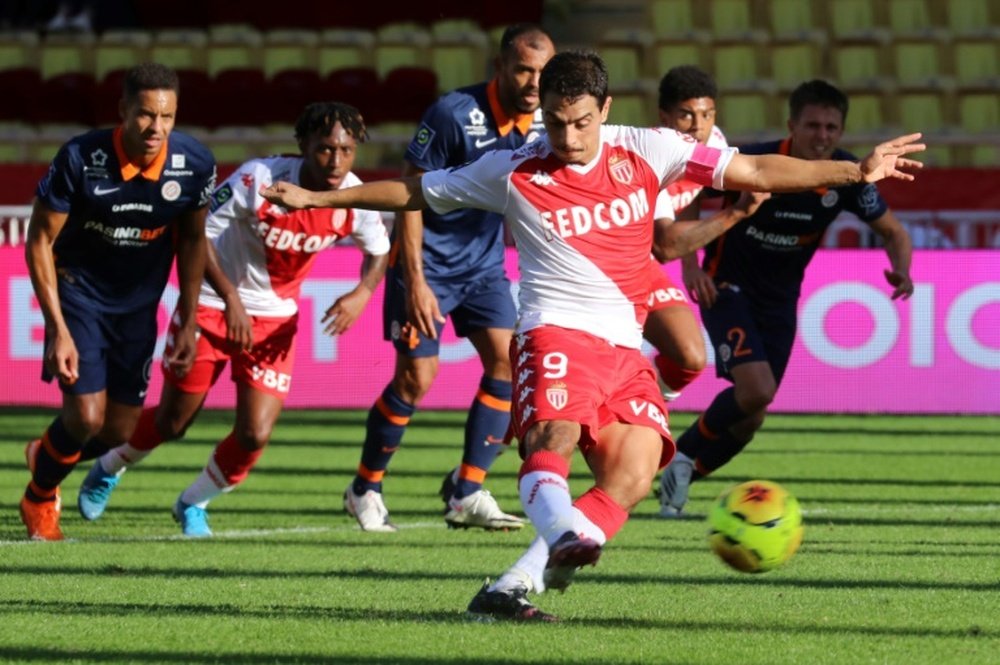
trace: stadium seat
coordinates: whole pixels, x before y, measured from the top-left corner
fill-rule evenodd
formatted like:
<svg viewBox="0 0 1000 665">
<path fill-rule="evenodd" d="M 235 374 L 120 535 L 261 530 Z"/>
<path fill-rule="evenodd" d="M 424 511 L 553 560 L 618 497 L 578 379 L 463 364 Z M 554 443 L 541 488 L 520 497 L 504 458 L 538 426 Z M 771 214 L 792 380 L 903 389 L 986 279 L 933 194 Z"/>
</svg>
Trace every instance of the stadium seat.
<svg viewBox="0 0 1000 665">
<path fill-rule="evenodd" d="M 640 127 L 650 127 L 658 125 L 657 108 L 657 96 L 658 80 L 650 79 L 637 79 L 610 85 L 609 91 L 612 101 L 608 122 L 612 124 L 628 125 Z"/>
<path fill-rule="evenodd" d="M 35 123 L 70 125 L 94 126 L 93 101 L 97 83 L 89 72 L 65 72 L 43 80 L 38 97 L 32 107 L 29 115 Z"/>
<path fill-rule="evenodd" d="M 109 30 L 102 33 L 94 48 L 94 76 L 99 82 L 107 74 L 114 70 L 126 69 L 147 60 L 149 55 L 149 48 L 152 42 L 152 37 L 148 32 L 136 30 Z"/>
<path fill-rule="evenodd" d="M 1000 16 L 991 17 L 990 6 L 990 0 L 947 0 L 947 27 L 954 36 L 980 36 L 996 38 L 998 34 L 998 23 L 1000 23 Z M 1000 7 L 995 10 L 1000 13 Z"/>
<path fill-rule="evenodd" d="M 855 88 L 867 88 L 880 91 L 884 86 L 886 77 L 882 67 L 884 61 L 883 48 L 879 45 L 865 41 L 840 43 L 830 48 L 831 64 L 831 71 L 836 83 L 844 87 Z"/>
<path fill-rule="evenodd" d="M 339 101 L 350 104 L 358 108 L 368 125 L 373 125 L 381 122 L 383 109 L 381 100 L 378 73 L 371 67 L 346 67 L 332 71 L 324 77 L 323 87 L 324 97 L 330 100 Z"/>
<path fill-rule="evenodd" d="M 755 23 L 755 0 L 713 0 L 709 3 L 705 3 L 708 14 L 708 26 L 714 38 L 725 40 L 746 39 L 761 42 L 768 36 L 766 31 Z"/>
<path fill-rule="evenodd" d="M 660 78 L 670 69 L 679 65 L 692 65 L 706 69 L 705 56 L 706 44 L 691 40 L 683 40 L 671 41 L 659 40 L 652 47 L 652 62 L 653 74 Z"/>
<path fill-rule="evenodd" d="M 307 68 L 281 69 L 268 80 L 266 94 L 270 100 L 271 114 L 271 121 L 276 123 L 278 118 L 286 119 L 283 124 L 286 128 L 293 124 L 308 103 L 323 101 L 334 101 L 325 98 L 325 88 L 324 83 L 315 69 Z"/>
<path fill-rule="evenodd" d="M 262 69 L 261 52 L 263 41 L 261 34 L 250 26 L 230 26 L 214 26 L 209 30 L 208 41 L 205 48 L 206 66 L 210 76 L 216 76 L 229 69 Z"/>
<path fill-rule="evenodd" d="M 28 146 L 32 145 L 37 139 L 37 131 L 33 126 L 23 122 L 13 123 L 7 123 L 0 120 L 0 163 L 18 164 L 29 161 Z"/>
<path fill-rule="evenodd" d="M 899 121 L 904 132 L 922 132 L 926 134 L 943 132 L 950 128 L 948 112 L 942 95 L 932 92 L 919 91 L 915 92 L 904 91 L 897 95 Z"/>
<path fill-rule="evenodd" d="M 39 66 L 43 80 L 62 74 L 69 73 L 86 73 L 91 76 L 94 70 L 93 63 L 93 55 L 96 38 L 92 33 L 52 33 L 47 36 L 40 46 L 39 57 Z"/>
<path fill-rule="evenodd" d="M 0 32 L 0 71 L 8 69 L 15 69 L 27 67 L 37 68 L 38 62 L 40 40 L 37 32 L 32 30 L 8 30 Z"/>
<path fill-rule="evenodd" d="M 725 131 L 731 143 L 735 143 L 763 140 L 781 132 L 780 123 L 777 117 L 776 102 L 774 95 L 766 91 L 758 92 L 726 92 L 717 101 L 717 122 Z"/>
<path fill-rule="evenodd" d="M 877 14 L 878 4 L 868 0 L 829 0 L 824 4 L 827 14 L 826 23 L 834 40 L 875 40 L 883 43 L 888 40 L 889 34 L 879 23 Z"/>
<path fill-rule="evenodd" d="M 887 105 L 885 96 L 880 92 L 848 91 L 849 97 L 849 110 L 845 125 L 845 134 L 852 136 L 863 135 L 870 144 L 876 143 L 875 137 L 885 138 L 892 120 L 891 114 L 887 114 Z"/>
<path fill-rule="evenodd" d="M 289 119 L 281 114 L 281 109 L 271 104 L 272 99 L 268 92 L 268 86 L 262 69 L 254 67 L 230 67 L 221 71 L 212 78 L 214 91 L 210 99 L 216 106 L 216 120 L 210 126 L 255 126 L 275 122 L 289 122 Z"/>
<path fill-rule="evenodd" d="M 953 45 L 953 53 L 956 83 L 960 86 L 992 86 L 1000 89 L 1000 48 L 995 40 L 989 39 L 979 39 L 977 40 L 956 40 Z"/>
<path fill-rule="evenodd" d="M 939 88 L 951 81 L 943 70 L 945 47 L 935 39 L 896 39 L 889 45 L 895 80 L 901 85 L 911 87 Z"/>
<path fill-rule="evenodd" d="M 123 93 L 123 84 L 127 69 L 121 68 L 110 71 L 102 78 L 97 81 L 94 91 L 92 103 L 94 125 L 98 127 L 106 127 L 115 126 L 120 123 L 119 103 Z"/>
<path fill-rule="evenodd" d="M 823 55 L 820 46 L 814 43 L 803 41 L 789 41 L 772 44 L 769 48 L 771 76 L 779 91 L 790 91 L 803 82 L 823 77 L 822 59 Z"/>
<path fill-rule="evenodd" d="M 39 97 L 42 84 L 40 71 L 35 66 L 23 66 L 21 67 L 0 69 L 0 90 L 4 91 L 5 99 L 0 106 L 0 124 L 31 122 L 33 109 Z"/>
<path fill-rule="evenodd" d="M 426 67 L 430 65 L 429 51 L 431 40 L 429 31 L 415 23 L 389 23 L 377 29 L 375 34 L 374 65 L 380 76 L 385 77 L 393 70 L 400 67 Z"/>
<path fill-rule="evenodd" d="M 812 0 L 768 0 L 768 29 L 773 39 L 785 41 L 791 40 L 806 41 L 813 43 L 825 43 L 827 39 L 827 33 L 823 19 L 824 13 L 822 7 L 817 8 Z"/>
<path fill-rule="evenodd" d="M 652 0 L 648 3 L 650 24 L 656 39 L 685 39 L 696 38 L 700 40 L 708 39 L 708 32 L 702 28 L 696 20 L 696 6 L 697 0 Z"/>
<path fill-rule="evenodd" d="M 654 40 L 651 32 L 645 30 L 632 28 L 614 28 L 604 33 L 598 41 L 597 49 L 607 66 L 610 85 L 622 84 L 642 78 L 647 75 L 646 55 L 652 47 Z"/>
<path fill-rule="evenodd" d="M 208 37 L 204 31 L 192 29 L 168 29 L 155 32 L 152 43 L 149 47 L 148 52 L 151 60 L 170 66 L 176 70 L 187 69 L 206 69 L 206 60 L 205 55 Z"/>
<path fill-rule="evenodd" d="M 364 155 L 365 165 L 377 159 L 375 166 L 366 166 L 366 168 L 401 168 L 404 162 L 405 151 L 416 131 L 418 123 L 414 121 L 389 121 L 367 126 L 373 139 L 372 143 L 364 145 L 364 151 L 371 154 Z"/>
<path fill-rule="evenodd" d="M 721 91 L 742 90 L 758 87 L 765 74 L 759 67 L 761 60 L 758 55 L 760 46 L 741 40 L 729 42 L 715 42 L 710 50 L 713 60 L 712 73 Z"/>
<path fill-rule="evenodd" d="M 178 127 L 188 130 L 192 127 L 200 127 L 208 130 L 212 129 L 219 123 L 218 106 L 215 95 L 216 88 L 212 80 L 204 69 L 196 68 L 182 68 L 176 70 L 178 75 L 180 92 L 177 122 Z"/>
<path fill-rule="evenodd" d="M 259 130 L 228 125 L 217 128 L 208 136 L 207 140 L 218 164 L 238 165 L 254 157 L 259 156 L 260 147 L 256 141 L 259 137 Z"/>
<path fill-rule="evenodd" d="M 472 84 L 486 79 L 490 69 L 489 63 L 491 50 L 488 36 L 481 29 L 472 32 L 445 34 L 434 37 L 430 46 L 430 66 L 437 75 L 439 89 L 445 91 Z"/>
<path fill-rule="evenodd" d="M 297 70 L 308 69 L 317 70 L 318 66 L 317 55 L 319 43 L 319 33 L 311 30 L 282 29 L 269 31 L 263 34 L 261 49 L 261 62 L 266 77 L 270 79 L 280 72 L 286 70 Z"/>
<path fill-rule="evenodd" d="M 338 29 L 325 29 L 320 32 L 320 37 L 317 56 L 317 64 L 320 76 L 326 76 L 332 71 L 343 68 L 368 67 L 373 66 L 374 62 L 372 55 L 375 45 L 375 36 L 372 31 L 361 29 Z"/>
<path fill-rule="evenodd" d="M 438 87 L 436 74 L 432 70 L 422 67 L 397 67 L 386 74 L 379 87 L 379 97 L 381 105 L 381 123 L 393 122 L 418 123 L 425 110 L 438 98 Z"/>
<path fill-rule="evenodd" d="M 446 38 L 458 35 L 475 34 L 481 34 L 488 39 L 488 36 L 477 21 L 469 17 L 464 18 L 447 18 L 434 21 L 430 26 L 430 31 L 432 39 L 436 39 Z"/>
<path fill-rule="evenodd" d="M 958 125 L 962 132 L 972 134 L 996 133 L 1000 127 L 1000 96 L 995 91 L 985 90 L 964 94 L 960 94 L 957 101 L 958 111 Z"/>
</svg>

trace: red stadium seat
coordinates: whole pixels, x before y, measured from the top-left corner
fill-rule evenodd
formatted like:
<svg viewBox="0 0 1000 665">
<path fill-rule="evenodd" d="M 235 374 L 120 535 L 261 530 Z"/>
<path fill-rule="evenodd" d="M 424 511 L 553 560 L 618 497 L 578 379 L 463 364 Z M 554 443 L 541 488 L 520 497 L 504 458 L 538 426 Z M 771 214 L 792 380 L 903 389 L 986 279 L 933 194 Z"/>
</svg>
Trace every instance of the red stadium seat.
<svg viewBox="0 0 1000 665">
<path fill-rule="evenodd" d="M 42 82 L 39 70 L 34 67 L 26 66 L 0 70 L 0 87 L 6 98 L 0 106 L 0 121 L 19 121 L 29 123 L 36 122 L 32 115 L 39 98 Z"/>
<path fill-rule="evenodd" d="M 383 122 L 417 122 L 429 106 L 436 100 L 438 95 L 436 74 L 428 68 L 416 67 L 398 67 L 389 72 L 381 83 L 379 96 L 381 100 Z"/>
<path fill-rule="evenodd" d="M 380 89 L 378 75 L 373 67 L 351 67 L 338 69 L 329 73 L 324 81 L 323 87 L 324 97 L 329 101 L 337 101 L 350 104 L 358 108 L 368 125 L 372 125 L 381 122 L 383 110 L 380 97 Z"/>
<path fill-rule="evenodd" d="M 317 101 L 324 101 L 324 86 L 321 78 L 315 69 L 286 69 L 275 74 L 268 83 L 269 89 L 267 94 L 271 101 L 270 108 L 275 117 L 269 122 L 282 122 L 288 125 L 292 124 L 307 104 Z"/>
<path fill-rule="evenodd" d="M 277 115 L 271 108 L 267 82 L 262 69 L 257 68 L 230 68 L 219 72 L 213 79 L 214 92 L 213 97 L 217 101 L 215 127 L 223 125 L 258 125 L 270 122 Z"/>
<path fill-rule="evenodd" d="M 42 83 L 32 115 L 33 122 L 40 123 L 94 126 L 93 100 L 96 89 L 96 82 L 91 74 L 79 72 L 69 72 L 51 77 Z"/>
</svg>

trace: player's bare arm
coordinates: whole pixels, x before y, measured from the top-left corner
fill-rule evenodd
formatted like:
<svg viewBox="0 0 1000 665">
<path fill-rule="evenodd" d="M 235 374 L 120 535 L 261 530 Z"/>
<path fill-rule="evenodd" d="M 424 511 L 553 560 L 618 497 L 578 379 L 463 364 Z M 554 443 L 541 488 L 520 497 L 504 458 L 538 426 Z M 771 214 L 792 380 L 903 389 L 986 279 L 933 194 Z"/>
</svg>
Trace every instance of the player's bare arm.
<svg viewBox="0 0 1000 665">
<path fill-rule="evenodd" d="M 661 262 L 675 259 L 687 255 L 704 246 L 735 225 L 755 212 L 763 201 L 770 197 L 770 193 L 744 192 L 735 204 L 722 210 L 705 220 L 680 220 L 661 225 L 661 220 L 656 220 L 654 239 L 654 253 Z"/>
<path fill-rule="evenodd" d="M 262 196 L 269 201 L 290 209 L 298 209 L 322 207 L 337 208 L 361 208 L 370 210 L 385 211 L 421 210 L 427 206 L 421 187 L 421 176 L 408 177 L 370 182 L 359 186 L 327 191 L 310 191 L 283 181 L 276 182 L 262 192 Z"/>
<path fill-rule="evenodd" d="M 388 263 L 388 253 L 379 256 L 365 255 L 362 265 L 362 276 L 358 285 L 350 292 L 337 299 L 326 311 L 321 321 L 325 324 L 324 332 L 329 335 L 338 335 L 347 332 L 364 310 L 378 285 L 384 277 Z"/>
<path fill-rule="evenodd" d="M 225 319 L 227 331 L 227 339 L 243 350 L 250 350 L 253 345 L 253 335 L 251 321 L 240 298 L 238 290 L 226 276 L 219 263 L 217 251 L 212 243 L 207 243 L 207 253 L 205 275 L 205 279 L 225 303 Z"/>
<path fill-rule="evenodd" d="M 401 258 L 406 282 L 407 310 L 409 321 L 424 335 L 432 339 L 437 339 L 436 322 L 442 323 L 446 321 L 440 311 L 438 300 L 425 280 L 423 269 L 423 214 L 419 211 L 402 212 L 402 224 L 399 232 L 401 244 Z M 403 170 L 403 177 L 422 175 L 422 171 L 417 169 L 407 162 Z"/>
<path fill-rule="evenodd" d="M 891 298 L 895 300 L 900 298 L 907 299 L 913 294 L 914 287 L 910 274 L 910 269 L 912 257 L 912 242 L 908 232 L 891 211 L 887 210 L 881 217 L 871 223 L 871 227 L 879 234 L 882 239 L 891 268 L 884 271 L 885 278 L 894 289 Z"/>
<path fill-rule="evenodd" d="M 926 145 L 916 142 L 923 135 L 916 133 L 899 137 L 876 146 L 872 153 L 857 163 L 845 160 L 804 160 L 777 154 L 755 155 L 735 154 L 724 173 L 726 188 L 746 191 L 793 192 L 827 186 L 838 186 L 862 182 L 873 183 L 886 178 L 895 178 L 912 182 L 914 176 L 899 169 L 920 169 L 923 163 L 902 156 L 927 149 Z"/>
<path fill-rule="evenodd" d="M 181 319 L 181 324 L 175 339 L 174 351 L 163 360 L 181 377 L 186 375 L 194 361 L 196 340 L 196 312 L 201 283 L 204 277 L 207 259 L 207 240 L 205 228 L 208 207 L 204 206 L 198 209 L 184 213 L 178 218 L 177 249 L 177 258 L 176 262 L 180 293 L 177 308 L 177 312 Z"/>
<path fill-rule="evenodd" d="M 58 281 L 53 250 L 54 243 L 66 222 L 69 214 L 53 211 L 36 200 L 33 208 L 26 241 L 26 260 L 34 291 L 45 322 L 46 345 L 44 362 L 47 370 L 62 383 L 72 384 L 78 379 L 79 359 L 76 347 L 63 318 L 58 291 Z"/>
</svg>

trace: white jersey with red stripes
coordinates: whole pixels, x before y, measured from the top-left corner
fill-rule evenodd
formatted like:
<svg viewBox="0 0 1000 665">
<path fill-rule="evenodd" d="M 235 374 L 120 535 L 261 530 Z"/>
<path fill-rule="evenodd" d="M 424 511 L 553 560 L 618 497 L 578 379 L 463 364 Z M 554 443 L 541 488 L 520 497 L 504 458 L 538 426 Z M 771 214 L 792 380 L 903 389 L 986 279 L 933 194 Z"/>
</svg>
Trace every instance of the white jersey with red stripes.
<svg viewBox="0 0 1000 665">
<path fill-rule="evenodd" d="M 703 185 L 686 178 L 671 183 L 662 189 L 657 198 L 654 214 L 654 219 L 676 219 L 676 214 L 691 204 L 703 189 Z M 729 147 L 726 137 L 718 126 L 714 126 L 705 145 L 722 150 Z"/>
<path fill-rule="evenodd" d="M 520 275 L 518 332 L 523 332 L 545 324 L 589 332 L 622 347 L 639 348 L 649 289 L 647 276 L 655 197 L 663 184 L 685 177 L 722 189 L 722 175 L 735 150 L 711 149 L 672 129 L 602 126 L 599 155 L 587 165 L 568 165 L 553 155 L 547 136 L 516 150 L 491 152 L 458 169 L 433 171 L 423 175 L 423 192 L 428 205 L 440 213 L 467 206 L 504 213 L 518 249 Z"/>
<path fill-rule="evenodd" d="M 251 160 L 241 165 L 215 192 L 206 225 L 208 238 L 214 244 L 222 269 L 238 290 L 240 298 L 248 314 L 257 316 L 286 317 L 297 313 L 301 285 L 319 252 L 349 235 L 364 254 L 381 255 L 389 251 L 388 235 L 379 212 L 356 209 L 316 209 L 288 211 L 265 200 L 259 193 L 274 182 L 280 180 L 298 184 L 303 158 L 282 156 Z M 202 285 L 199 303 L 213 308 L 224 309 L 224 302 L 206 280 Z M 340 188 L 358 185 L 362 182 L 354 173 L 347 173 Z"/>
</svg>

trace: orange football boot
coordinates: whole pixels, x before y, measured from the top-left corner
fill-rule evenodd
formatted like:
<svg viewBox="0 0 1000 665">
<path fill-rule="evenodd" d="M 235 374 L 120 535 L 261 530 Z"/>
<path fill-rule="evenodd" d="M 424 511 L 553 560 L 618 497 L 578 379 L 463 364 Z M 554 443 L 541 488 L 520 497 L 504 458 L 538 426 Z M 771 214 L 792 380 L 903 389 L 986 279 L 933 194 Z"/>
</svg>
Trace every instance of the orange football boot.
<svg viewBox="0 0 1000 665">
<path fill-rule="evenodd" d="M 41 439 L 36 439 L 31 441 L 26 445 L 25 452 L 26 462 L 29 471 L 33 476 L 35 468 L 35 461 L 42 444 Z M 61 512 L 61 491 L 57 486 L 55 501 L 55 510 L 58 516 Z"/>
<path fill-rule="evenodd" d="M 37 541 L 55 541 L 64 540 L 59 524 L 59 513 L 57 501 L 34 502 L 23 496 L 20 503 L 20 514 L 23 522 L 27 528 L 29 539 Z"/>
</svg>

